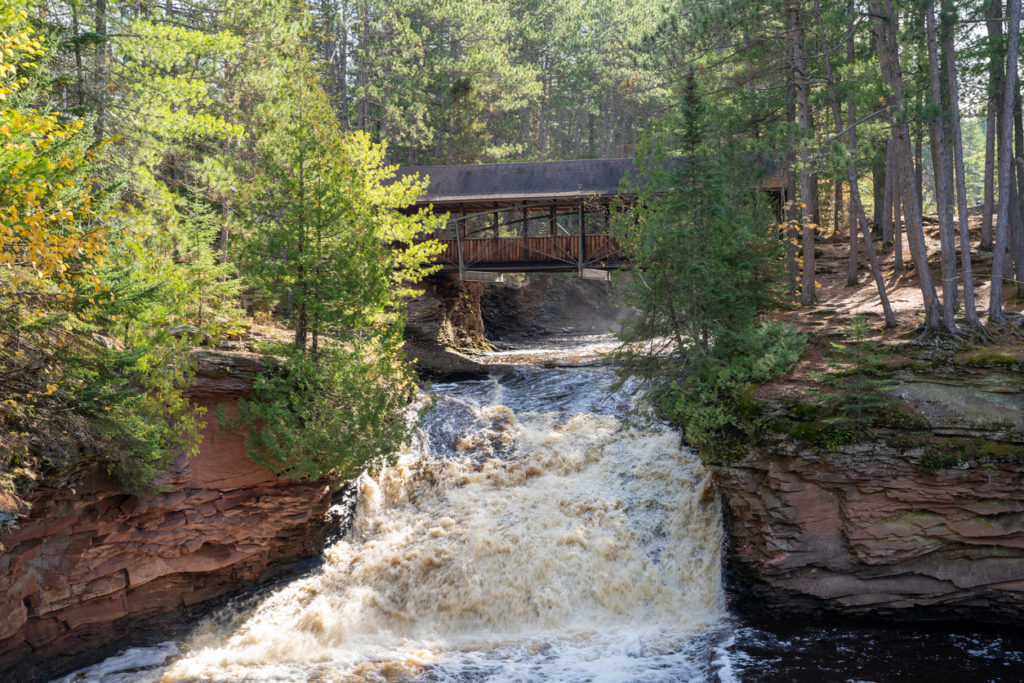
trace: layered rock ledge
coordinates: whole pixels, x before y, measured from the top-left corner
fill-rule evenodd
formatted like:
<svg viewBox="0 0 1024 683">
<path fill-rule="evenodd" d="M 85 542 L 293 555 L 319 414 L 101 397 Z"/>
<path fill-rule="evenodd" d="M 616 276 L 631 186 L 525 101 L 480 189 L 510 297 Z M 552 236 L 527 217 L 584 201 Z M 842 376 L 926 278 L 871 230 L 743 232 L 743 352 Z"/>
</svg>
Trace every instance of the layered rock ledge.
<svg viewBox="0 0 1024 683">
<path fill-rule="evenodd" d="M 714 478 L 725 505 L 729 543 L 727 554 L 735 598 L 742 607 L 783 615 L 853 615 L 905 618 L 959 618 L 1020 623 L 1024 616 L 1024 378 L 1017 372 L 990 370 L 952 373 L 908 374 L 897 382 L 897 394 L 925 420 L 911 428 L 876 430 L 869 439 L 828 449 L 778 433 L 771 434 L 739 463 L 714 466 Z"/>
<path fill-rule="evenodd" d="M 156 619 L 269 578 L 320 549 L 327 528 L 326 517 L 333 487 L 326 482 L 304 483 L 284 480 L 247 458 L 242 432 L 225 432 L 218 426 L 217 407 L 230 413 L 251 386 L 251 375 L 262 370 L 262 363 L 253 355 L 207 352 L 199 355 L 199 372 L 189 397 L 207 408 L 199 455 L 178 461 L 162 482 L 168 490 L 148 498 L 120 494 L 116 483 L 101 472 L 84 471 L 59 488 L 40 487 L 31 494 L 31 509 L 15 529 L 0 536 L 0 615 L 0 671 L 7 680 L 26 680 L 64 671 L 95 657 L 97 649 Z"/>
</svg>

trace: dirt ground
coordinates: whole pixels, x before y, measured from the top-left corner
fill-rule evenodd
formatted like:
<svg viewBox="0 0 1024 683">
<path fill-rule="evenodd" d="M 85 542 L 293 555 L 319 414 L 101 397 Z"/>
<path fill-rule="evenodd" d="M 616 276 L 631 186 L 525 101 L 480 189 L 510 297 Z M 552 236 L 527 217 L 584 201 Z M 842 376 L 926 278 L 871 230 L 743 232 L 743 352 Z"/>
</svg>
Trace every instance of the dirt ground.
<svg viewBox="0 0 1024 683">
<path fill-rule="evenodd" d="M 924 317 L 921 291 L 904 238 L 904 269 L 897 272 L 894 267 L 895 250 L 891 244 L 880 246 L 880 240 L 875 240 L 889 297 L 898 325 L 893 329 L 886 329 L 876 286 L 870 271 L 866 250 L 861 239 L 859 254 L 859 285 L 847 287 L 848 234 L 838 234 L 818 241 L 816 268 L 818 303 L 813 306 L 778 312 L 777 317 L 793 324 L 809 335 L 807 347 L 800 362 L 792 372 L 759 390 L 760 395 L 787 393 L 817 384 L 813 374 L 826 370 L 835 343 L 851 344 L 851 321 L 861 315 L 867 324 L 867 340 L 875 340 L 893 353 L 895 363 L 904 352 L 918 357 L 929 350 L 912 344 L 920 335 Z M 979 251 L 981 214 L 979 208 L 969 211 L 975 298 L 979 315 L 985 323 L 990 294 L 991 253 Z M 1013 331 L 988 328 L 990 339 L 985 342 L 986 349 L 1024 357 L 1024 329 L 1018 320 Z M 941 287 L 937 216 L 923 217 L 932 275 L 937 287 Z M 1024 314 L 1024 299 L 1016 298 L 1016 287 L 1011 281 L 1004 281 L 1004 309 L 1009 313 Z M 934 350 L 940 355 L 948 356 L 969 348 L 973 342 L 966 340 L 938 340 Z M 962 324 L 962 309 L 958 314 L 958 323 Z"/>
</svg>

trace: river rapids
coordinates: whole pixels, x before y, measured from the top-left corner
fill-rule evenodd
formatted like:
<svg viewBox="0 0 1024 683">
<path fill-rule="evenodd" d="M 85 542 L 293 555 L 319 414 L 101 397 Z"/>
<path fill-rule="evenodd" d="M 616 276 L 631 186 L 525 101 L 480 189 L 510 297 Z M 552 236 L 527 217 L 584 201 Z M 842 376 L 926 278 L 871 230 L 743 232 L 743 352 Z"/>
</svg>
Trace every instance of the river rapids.
<svg viewBox="0 0 1024 683">
<path fill-rule="evenodd" d="M 722 522 L 707 470 L 670 427 L 635 417 L 638 397 L 628 390 L 613 391 L 611 367 L 594 361 L 612 345 L 608 338 L 587 338 L 490 355 L 486 359 L 517 368 L 488 379 L 434 385 L 436 397 L 412 443 L 379 476 L 360 476 L 349 531 L 325 550 L 319 567 L 258 597 L 210 615 L 182 639 L 134 649 L 61 679 L 70 682 L 185 681 L 419 681 L 564 682 L 790 680 L 886 680 L 869 674 L 873 663 L 856 651 L 873 643 L 898 654 L 898 640 L 874 630 L 774 629 L 729 617 L 721 583 Z M 928 635 L 914 632 L 907 640 L 908 651 L 929 644 Z M 960 653 L 982 645 L 961 634 Z M 1007 670 L 991 657 L 978 656 L 997 673 Z M 1024 663 L 1024 653 L 1011 648 L 1015 671 Z M 848 658 L 835 650 L 853 633 Z"/>
</svg>

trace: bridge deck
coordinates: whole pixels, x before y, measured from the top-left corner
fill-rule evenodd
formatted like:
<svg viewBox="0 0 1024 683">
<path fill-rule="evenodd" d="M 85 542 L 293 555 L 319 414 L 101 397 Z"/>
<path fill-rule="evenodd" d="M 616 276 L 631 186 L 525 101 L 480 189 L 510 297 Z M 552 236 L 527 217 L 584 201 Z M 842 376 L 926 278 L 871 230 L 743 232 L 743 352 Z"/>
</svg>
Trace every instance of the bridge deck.
<svg viewBox="0 0 1024 683">
<path fill-rule="evenodd" d="M 461 239 L 463 263 L 463 269 L 511 272 L 564 271 L 575 271 L 582 267 L 595 270 L 612 269 L 626 264 L 627 259 L 622 249 L 609 234 L 595 234 L 582 236 L 583 258 L 580 258 L 581 239 L 579 235 L 535 236 L 521 237 L 492 237 L 484 239 Z M 459 272 L 459 239 L 441 239 L 445 250 L 436 258 L 444 271 Z"/>
</svg>

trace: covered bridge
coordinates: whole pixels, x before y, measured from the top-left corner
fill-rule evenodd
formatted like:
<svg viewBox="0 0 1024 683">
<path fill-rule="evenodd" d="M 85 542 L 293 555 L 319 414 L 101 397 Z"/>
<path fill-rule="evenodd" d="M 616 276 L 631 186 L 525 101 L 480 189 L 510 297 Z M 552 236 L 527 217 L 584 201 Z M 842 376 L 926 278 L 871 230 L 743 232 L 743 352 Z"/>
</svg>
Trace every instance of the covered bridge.
<svg viewBox="0 0 1024 683">
<path fill-rule="evenodd" d="M 646 181 L 631 158 L 465 165 L 401 167 L 398 175 L 419 174 L 430 178 L 428 190 L 415 207 L 432 206 L 434 212 L 451 214 L 445 230 L 436 236 L 445 248 L 438 258 L 444 271 L 461 274 L 462 279 L 495 280 L 501 272 L 577 272 L 583 277 L 607 278 L 607 271 L 627 265 L 627 256 L 609 233 L 610 212 L 636 198 L 636 188 Z M 685 165 L 685 159 L 675 158 L 664 162 L 673 166 Z"/>
</svg>

